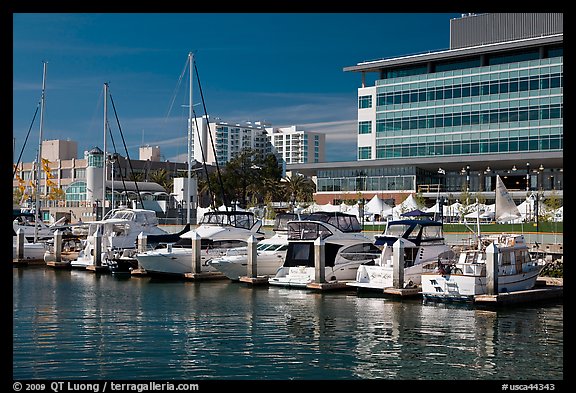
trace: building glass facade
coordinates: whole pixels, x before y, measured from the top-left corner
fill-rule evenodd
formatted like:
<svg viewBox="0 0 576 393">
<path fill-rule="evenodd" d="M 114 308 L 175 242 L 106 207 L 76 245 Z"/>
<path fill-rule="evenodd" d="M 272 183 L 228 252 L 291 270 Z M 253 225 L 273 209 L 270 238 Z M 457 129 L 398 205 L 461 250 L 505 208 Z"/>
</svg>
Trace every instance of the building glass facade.
<svg viewBox="0 0 576 393">
<path fill-rule="evenodd" d="M 374 151 L 376 159 L 482 154 L 535 151 L 561 151 L 563 147 L 563 55 L 557 57 L 457 70 L 437 72 L 376 81 L 376 130 Z M 498 57 L 512 60 L 516 57 Z"/>
</svg>

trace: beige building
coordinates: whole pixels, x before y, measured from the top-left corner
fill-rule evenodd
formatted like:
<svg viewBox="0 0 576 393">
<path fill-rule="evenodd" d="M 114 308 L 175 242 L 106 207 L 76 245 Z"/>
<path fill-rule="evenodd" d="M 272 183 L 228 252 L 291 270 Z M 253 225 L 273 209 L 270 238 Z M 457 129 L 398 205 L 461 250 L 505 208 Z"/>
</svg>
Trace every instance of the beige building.
<svg viewBox="0 0 576 393">
<path fill-rule="evenodd" d="M 267 128 L 269 140 L 277 157 L 287 164 L 312 163 L 317 163 L 324 162 L 325 158 L 325 134 L 316 132 L 308 131 L 299 126 L 294 125 L 290 127 Z"/>
<path fill-rule="evenodd" d="M 99 180 L 91 181 L 101 183 L 103 171 L 88 171 L 90 162 L 98 168 L 104 168 L 103 152 L 97 148 L 85 152 L 82 159 L 77 158 L 77 142 L 68 140 L 47 140 L 42 142 L 42 153 L 43 161 L 40 173 L 39 190 L 42 219 L 47 222 L 53 222 L 64 216 L 68 217 L 71 222 L 96 219 L 96 208 L 101 205 L 102 185 L 93 188 L 100 190 L 93 193 L 87 192 L 89 185 L 88 172 L 99 173 Z M 107 198 L 106 205 L 109 210 L 112 203 L 112 190 L 114 190 L 114 203 L 115 207 L 137 194 L 132 188 L 136 188 L 147 200 L 169 200 L 171 193 L 166 192 L 159 184 L 149 181 L 150 173 L 163 168 L 172 177 L 186 176 L 187 164 L 165 161 L 160 161 L 160 152 L 158 147 L 142 146 L 140 150 L 140 160 L 130 160 L 130 166 L 126 157 L 108 154 L 105 161 L 107 177 Z M 17 164 L 17 170 L 13 180 L 13 195 L 21 196 L 20 201 L 13 201 L 23 207 L 32 207 L 32 196 L 35 192 L 37 173 L 37 162 L 21 163 Z M 128 181 L 131 171 L 142 177 L 143 181 L 133 182 Z M 59 193 L 53 191 L 60 189 L 65 193 Z M 162 205 L 168 206 L 169 202 Z M 96 153 L 95 157 L 90 153 Z"/>
</svg>

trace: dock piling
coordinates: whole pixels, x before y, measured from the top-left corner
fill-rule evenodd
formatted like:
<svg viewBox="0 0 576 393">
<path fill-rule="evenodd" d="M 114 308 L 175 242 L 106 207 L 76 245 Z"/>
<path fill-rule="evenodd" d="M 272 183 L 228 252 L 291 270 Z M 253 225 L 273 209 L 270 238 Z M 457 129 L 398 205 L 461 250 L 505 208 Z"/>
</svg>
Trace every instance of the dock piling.
<svg viewBox="0 0 576 393">
<path fill-rule="evenodd" d="M 98 267 L 101 266 L 102 255 L 102 234 L 97 231 L 93 236 L 94 240 L 94 256 L 93 254 L 94 262 L 94 266 Z"/>
<path fill-rule="evenodd" d="M 498 259 L 500 255 L 498 248 L 494 243 L 492 243 L 486 247 L 486 275 L 487 295 L 498 295 Z"/>
<path fill-rule="evenodd" d="M 138 252 L 142 253 L 145 252 L 146 252 L 147 246 L 147 235 L 143 233 L 145 232 L 140 232 L 140 233 L 137 238 Z"/>
<path fill-rule="evenodd" d="M 54 244 L 55 262 L 61 262 L 62 260 L 62 239 L 63 235 L 61 231 L 57 229 L 54 233 Z"/>
<path fill-rule="evenodd" d="M 191 246 L 192 250 L 192 274 L 199 274 L 201 271 L 201 236 L 194 230 L 191 235 L 191 242 L 192 242 Z"/>
<path fill-rule="evenodd" d="M 393 265 L 393 288 L 398 289 L 402 289 L 404 286 L 404 243 L 402 239 L 398 239 L 393 245 L 392 261 Z"/>
<path fill-rule="evenodd" d="M 247 259 L 247 276 L 252 277 L 252 278 L 257 277 L 257 251 L 258 239 L 254 235 L 250 235 L 247 240 L 247 252 L 248 250 Z"/>
<path fill-rule="evenodd" d="M 314 242 L 314 250 L 315 272 L 315 283 L 325 283 L 325 244 L 324 240 L 319 236 Z"/>
<path fill-rule="evenodd" d="M 22 227 L 17 230 L 17 251 L 16 256 L 18 260 L 20 260 L 24 259 L 24 239 L 25 235 L 23 229 L 22 231 Z"/>
</svg>

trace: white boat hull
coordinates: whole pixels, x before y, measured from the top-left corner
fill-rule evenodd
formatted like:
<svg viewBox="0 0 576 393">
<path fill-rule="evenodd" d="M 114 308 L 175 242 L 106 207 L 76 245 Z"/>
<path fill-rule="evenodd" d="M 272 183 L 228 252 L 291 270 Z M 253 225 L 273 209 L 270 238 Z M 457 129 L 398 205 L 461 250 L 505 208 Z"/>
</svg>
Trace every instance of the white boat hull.
<svg viewBox="0 0 576 393">
<path fill-rule="evenodd" d="M 315 267 L 297 266 L 293 267 L 281 267 L 276 274 L 276 275 L 268 280 L 269 284 L 274 285 L 281 286 L 305 288 L 310 283 L 315 282 Z M 350 281 L 355 279 L 358 267 L 367 261 L 356 261 L 350 263 L 338 265 L 334 267 L 325 266 L 325 272 L 324 276 L 326 281 Z"/>
<path fill-rule="evenodd" d="M 440 274 L 426 273 L 422 275 L 422 294 L 425 299 L 452 300 L 473 300 L 474 296 L 487 294 L 487 283 L 485 275 Z M 498 276 L 498 293 L 513 292 L 532 289 L 535 285 L 540 269 L 529 271 L 518 274 Z"/>
<path fill-rule="evenodd" d="M 147 274 L 156 275 L 164 274 L 167 275 L 184 275 L 193 271 L 192 252 L 191 248 L 179 248 L 175 247 L 170 250 L 165 248 L 153 250 L 143 253 L 139 253 L 134 256 L 138 262 L 139 267 L 145 270 Z M 217 250 L 213 249 L 208 251 L 204 250 L 201 251 L 201 272 L 217 272 L 215 268 L 207 263 L 210 259 L 224 256 L 227 250 Z"/>
<path fill-rule="evenodd" d="M 363 289 L 383 291 L 386 288 L 393 287 L 393 267 L 389 265 L 382 266 L 378 265 L 361 265 L 358 269 L 355 281 L 347 283 L 347 285 Z M 404 270 L 404 282 L 403 287 L 419 286 L 421 282 L 422 264 L 406 267 Z"/>
<path fill-rule="evenodd" d="M 241 256 L 233 256 L 214 259 L 207 263 L 230 279 L 235 281 L 240 279 L 240 277 L 248 275 L 248 262 L 246 254 Z M 270 277 L 274 276 L 282 265 L 284 261 L 284 256 L 279 254 L 272 254 L 268 255 L 264 254 L 258 254 L 256 263 L 257 269 L 257 275 L 263 277 L 265 276 Z"/>
<path fill-rule="evenodd" d="M 23 246 L 23 260 L 43 260 L 45 252 L 46 252 L 47 248 L 46 244 L 41 242 L 35 243 L 31 243 L 25 242 Z M 17 259 L 17 246 L 14 242 L 13 247 L 13 259 Z"/>
</svg>

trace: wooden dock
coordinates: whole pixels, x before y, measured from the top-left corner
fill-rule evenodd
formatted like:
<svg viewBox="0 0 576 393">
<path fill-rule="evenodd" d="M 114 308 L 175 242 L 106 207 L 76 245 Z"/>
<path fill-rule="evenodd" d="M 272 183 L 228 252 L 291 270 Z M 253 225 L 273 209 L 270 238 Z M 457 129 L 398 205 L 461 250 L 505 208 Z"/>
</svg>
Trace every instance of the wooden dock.
<svg viewBox="0 0 576 393">
<path fill-rule="evenodd" d="M 500 293 L 496 295 L 476 295 L 474 298 L 474 304 L 479 305 L 487 305 L 491 306 L 502 305 L 514 305 L 538 301 L 563 298 L 563 286 L 548 286 L 536 287 L 530 290 L 518 291 L 506 293 Z"/>
<path fill-rule="evenodd" d="M 147 272 L 142 268 L 137 268 L 139 269 L 134 269 L 131 271 L 131 275 L 134 276 L 140 277 L 143 276 L 147 276 Z"/>
<path fill-rule="evenodd" d="M 324 291 L 345 290 L 343 289 L 349 290 L 353 289 L 352 287 L 347 285 L 345 281 L 332 281 L 330 282 L 321 282 L 323 283 L 312 282 L 306 285 L 306 288 L 317 291 Z"/>
<path fill-rule="evenodd" d="M 57 269 L 71 269 L 71 261 L 68 261 L 65 260 L 61 261 L 50 261 L 46 262 L 46 266 L 49 267 L 51 267 Z"/>
<path fill-rule="evenodd" d="M 266 276 L 259 276 L 255 277 L 241 276 L 238 281 L 249 284 L 253 286 L 266 285 L 268 285 L 268 277 Z"/>
<path fill-rule="evenodd" d="M 32 266 L 32 265 L 36 266 L 45 265 L 44 259 L 18 258 L 13 258 L 13 266 L 15 267 L 19 267 Z"/>
<path fill-rule="evenodd" d="M 185 273 L 183 276 L 185 279 L 190 280 L 198 281 L 209 280 L 228 279 L 223 273 L 219 272 L 202 272 L 198 273 Z"/>
<path fill-rule="evenodd" d="M 101 266 L 103 265 L 98 266 L 94 265 L 90 265 L 86 266 L 85 270 L 90 271 L 97 273 L 109 273 L 110 271 L 107 266 Z"/>
<path fill-rule="evenodd" d="M 399 288 L 387 287 L 389 288 L 384 288 L 383 293 L 387 295 L 391 295 L 395 297 L 405 298 L 408 297 L 421 297 L 421 288 L 419 287 L 407 288 Z"/>
</svg>

